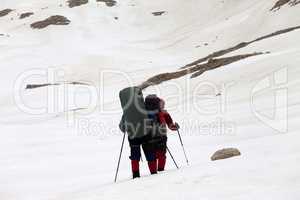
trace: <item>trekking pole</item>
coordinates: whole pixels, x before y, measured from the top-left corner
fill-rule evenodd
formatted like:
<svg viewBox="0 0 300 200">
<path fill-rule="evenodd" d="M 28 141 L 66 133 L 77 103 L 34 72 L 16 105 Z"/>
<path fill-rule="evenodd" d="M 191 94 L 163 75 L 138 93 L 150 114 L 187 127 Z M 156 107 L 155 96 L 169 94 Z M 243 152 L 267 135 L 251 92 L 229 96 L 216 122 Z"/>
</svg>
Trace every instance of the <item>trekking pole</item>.
<svg viewBox="0 0 300 200">
<path fill-rule="evenodd" d="M 125 138 L 126 133 L 124 133 L 121 147 L 119 158 L 116 172 L 114 181 L 116 184 L 119 169 L 121 158 L 124 144 Z"/>
<path fill-rule="evenodd" d="M 167 150 L 171 157 L 177 169 L 179 169 L 179 168 L 175 160 L 168 147 L 167 146 Z"/>
<path fill-rule="evenodd" d="M 183 143 L 179 130 L 178 128 L 177 131 L 180 141 L 181 145 L 183 149 L 184 154 L 187 164 L 188 166 L 189 164 L 189 163 L 186 153 Z"/>
</svg>

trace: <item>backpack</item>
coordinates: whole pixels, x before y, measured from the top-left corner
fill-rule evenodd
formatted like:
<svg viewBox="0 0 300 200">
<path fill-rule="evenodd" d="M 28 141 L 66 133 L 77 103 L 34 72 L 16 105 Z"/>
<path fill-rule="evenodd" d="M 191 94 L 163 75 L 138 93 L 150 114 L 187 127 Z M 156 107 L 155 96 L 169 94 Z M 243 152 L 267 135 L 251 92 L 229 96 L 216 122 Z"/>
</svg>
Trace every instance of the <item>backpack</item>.
<svg viewBox="0 0 300 200">
<path fill-rule="evenodd" d="M 120 91 L 119 96 L 121 104 L 123 111 L 122 122 L 125 127 L 125 129 L 130 139 L 141 138 L 149 134 L 151 134 L 152 126 L 151 128 L 151 123 L 148 117 L 148 113 L 146 109 L 144 100 L 142 92 L 142 89 L 138 87 L 129 87 Z"/>
</svg>

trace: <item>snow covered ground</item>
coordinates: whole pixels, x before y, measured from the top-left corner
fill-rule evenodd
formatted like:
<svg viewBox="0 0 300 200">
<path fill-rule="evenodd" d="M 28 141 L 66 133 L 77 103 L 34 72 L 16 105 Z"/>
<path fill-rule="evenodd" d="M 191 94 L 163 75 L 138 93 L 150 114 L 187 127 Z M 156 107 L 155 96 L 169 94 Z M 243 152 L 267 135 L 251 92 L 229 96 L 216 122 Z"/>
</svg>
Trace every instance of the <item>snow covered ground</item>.
<svg viewBox="0 0 300 200">
<path fill-rule="evenodd" d="M 286 5 L 276 12 L 269 12 L 277 0 L 209 0 L 172 0 L 152 1 L 122 0 L 112 7 L 93 1 L 79 7 L 68 8 L 63 0 L 40 1 L 36 0 L 1 0 L 0 10 L 8 8 L 15 9 L 8 15 L 0 18 L 0 131 L 0 200 L 43 200 L 142 199 L 229 199 L 296 200 L 300 198 L 300 147 L 299 143 L 300 97 L 300 49 L 299 30 L 276 36 L 260 41 L 225 56 L 257 52 L 271 52 L 250 58 L 205 73 L 197 78 L 191 79 L 187 76 L 145 89 L 144 94 L 157 93 L 167 100 L 167 107 L 173 118 L 181 124 L 181 131 L 191 164 L 187 167 L 177 135 L 169 133 L 169 147 L 181 167 L 177 171 L 169 157 L 165 173 L 149 177 L 146 162 L 142 162 L 142 174 L 146 176 L 138 180 L 130 180 L 129 146 L 126 142 L 119 174 L 119 182 L 114 185 L 113 180 L 122 137 L 118 127 L 121 111 L 118 96 L 119 90 L 127 86 L 139 84 L 158 73 L 175 71 L 184 65 L 217 51 L 287 28 L 300 25 L 299 18 L 300 5 L 292 7 Z M 41 30 L 30 29 L 31 23 L 47 18 L 52 15 L 64 15 L 72 22 L 66 26 L 50 26 Z M 240 157 L 213 162 L 209 158 L 216 150 L 227 147 L 236 147 L 242 152 Z M 27 84 L 41 84 L 50 82 L 63 84 L 29 90 L 24 89 Z M 18 13 L 33 11 L 33 16 L 20 20 Z M 89 82 L 89 86 L 64 84 L 71 81 Z M 152 12 L 167 11 L 162 16 L 153 16 Z"/>
</svg>

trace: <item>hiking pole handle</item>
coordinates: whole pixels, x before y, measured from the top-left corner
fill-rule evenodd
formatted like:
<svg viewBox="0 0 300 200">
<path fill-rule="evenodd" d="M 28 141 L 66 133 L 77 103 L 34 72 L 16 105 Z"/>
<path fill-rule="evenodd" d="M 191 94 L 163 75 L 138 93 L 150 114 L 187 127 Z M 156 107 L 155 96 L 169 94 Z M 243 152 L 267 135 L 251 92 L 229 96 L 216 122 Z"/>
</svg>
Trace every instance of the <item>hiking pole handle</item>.
<svg viewBox="0 0 300 200">
<path fill-rule="evenodd" d="M 123 150 L 123 149 L 125 138 L 126 133 L 124 131 L 122 142 L 121 148 L 118 161 L 117 169 L 116 170 L 114 182 L 116 183 L 119 169 L 121 158 Z"/>
</svg>

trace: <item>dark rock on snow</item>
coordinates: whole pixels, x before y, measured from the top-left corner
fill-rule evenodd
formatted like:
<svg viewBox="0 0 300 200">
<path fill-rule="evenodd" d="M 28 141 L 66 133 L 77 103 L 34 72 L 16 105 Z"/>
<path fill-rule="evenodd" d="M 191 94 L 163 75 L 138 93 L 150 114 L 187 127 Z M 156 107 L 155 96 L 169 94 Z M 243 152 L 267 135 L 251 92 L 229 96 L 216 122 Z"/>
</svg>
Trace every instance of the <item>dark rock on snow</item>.
<svg viewBox="0 0 300 200">
<path fill-rule="evenodd" d="M 0 13 L 0 17 L 3 17 L 7 15 L 14 10 L 10 9 L 3 9 L 5 10 L 1 10 Z"/>
<path fill-rule="evenodd" d="M 228 148 L 220 150 L 216 152 L 215 152 L 211 158 L 212 161 L 220 160 L 222 159 L 226 159 L 237 156 L 240 156 L 241 154 L 239 150 L 235 148 Z"/>
<path fill-rule="evenodd" d="M 164 14 L 165 13 L 167 12 L 163 11 L 159 11 L 157 12 L 153 12 L 151 13 L 155 16 L 160 16 Z"/>
<path fill-rule="evenodd" d="M 25 12 L 27 13 L 22 13 L 19 18 L 19 19 L 23 19 L 29 17 L 35 13 L 32 12 Z"/>
<path fill-rule="evenodd" d="M 278 0 L 275 4 L 271 9 L 271 11 L 276 11 L 280 9 L 281 9 L 281 7 L 287 4 L 289 4 L 291 6 L 295 6 L 300 3 L 300 0 Z"/>
<path fill-rule="evenodd" d="M 36 23 L 31 24 L 31 28 L 36 29 L 41 29 L 45 28 L 50 25 L 66 25 L 70 24 L 71 21 L 66 18 L 66 17 L 58 15 L 54 15 L 56 16 L 52 16 L 42 21 L 34 22 Z"/>
<path fill-rule="evenodd" d="M 117 3 L 115 0 L 97 0 L 97 2 L 103 2 L 107 5 L 105 6 L 111 7 L 115 6 Z"/>
<path fill-rule="evenodd" d="M 68 0 L 68 6 L 71 8 L 83 5 L 84 4 L 86 4 L 90 1 L 88 0 Z"/>
</svg>

